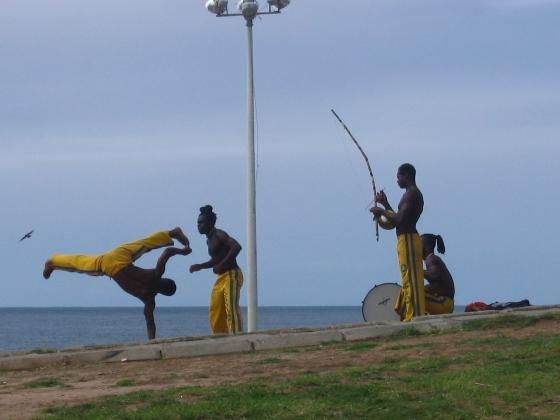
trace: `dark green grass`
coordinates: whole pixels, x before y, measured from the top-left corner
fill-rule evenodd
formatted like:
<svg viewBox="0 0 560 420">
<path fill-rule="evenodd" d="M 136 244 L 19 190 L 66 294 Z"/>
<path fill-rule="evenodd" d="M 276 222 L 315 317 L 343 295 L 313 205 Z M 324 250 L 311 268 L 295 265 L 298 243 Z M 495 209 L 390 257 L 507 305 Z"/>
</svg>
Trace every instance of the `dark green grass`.
<svg viewBox="0 0 560 420">
<path fill-rule="evenodd" d="M 22 387 L 27 389 L 34 388 L 41 388 L 60 387 L 64 387 L 66 386 L 63 381 L 59 378 L 53 377 L 44 377 L 25 383 Z"/>
<path fill-rule="evenodd" d="M 120 380 L 113 386 L 118 387 L 127 387 L 139 385 L 142 384 L 138 381 L 133 379 L 123 379 L 121 380 Z"/>
<path fill-rule="evenodd" d="M 495 337 L 486 341 L 478 339 L 465 340 L 465 352 L 442 356 L 432 355 L 403 358 L 395 354 L 372 366 L 347 368 L 329 374 L 305 373 L 281 384 L 272 378 L 266 383 L 259 382 L 238 385 L 176 388 L 159 391 L 137 392 L 122 396 L 106 398 L 74 407 L 57 407 L 48 409 L 45 414 L 48 418 L 73 419 L 204 419 L 227 418 L 276 419 L 311 418 L 440 419 L 467 419 L 490 418 L 525 419 L 560 418 L 560 335 L 541 335 L 525 338 Z"/>
<path fill-rule="evenodd" d="M 463 330 L 467 331 L 488 330 L 503 328 L 516 328 L 520 329 L 534 325 L 542 320 L 560 320 L 560 313 L 550 313 L 536 317 L 517 315 L 504 315 L 493 318 L 472 320 L 473 321 L 466 321 L 463 325 Z"/>
</svg>

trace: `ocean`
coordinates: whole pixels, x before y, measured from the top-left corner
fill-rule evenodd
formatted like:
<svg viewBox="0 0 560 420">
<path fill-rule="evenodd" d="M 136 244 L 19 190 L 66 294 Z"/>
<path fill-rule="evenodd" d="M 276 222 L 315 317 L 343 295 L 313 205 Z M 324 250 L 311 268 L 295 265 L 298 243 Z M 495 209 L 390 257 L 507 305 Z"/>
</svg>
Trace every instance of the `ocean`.
<svg viewBox="0 0 560 420">
<path fill-rule="evenodd" d="M 0 308 L 0 352 L 40 349 L 58 349 L 88 345 L 115 344 L 147 341 L 147 335 L 142 306 L 134 307 L 40 308 Z M 363 322 L 361 306 L 307 306 L 305 307 L 260 307 L 258 314 L 258 329 L 264 330 L 288 328 L 322 327 Z M 157 307 L 155 314 L 158 338 L 210 335 L 207 307 Z M 242 308 L 245 322 L 246 320 L 246 308 Z"/>
<path fill-rule="evenodd" d="M 147 341 L 147 335 L 142 306 L 136 307 L 39 308 L 0 308 L 0 352 L 37 349 L 56 349 L 88 345 L 112 344 Z M 349 323 L 358 323 L 363 321 L 361 307 L 328 306 L 330 307 L 260 307 L 258 314 L 258 329 L 270 329 L 307 327 L 321 327 Z M 157 329 L 156 338 L 211 335 L 207 307 L 157 307 L 155 315 Z M 246 308 L 242 308 L 246 323 Z"/>
</svg>

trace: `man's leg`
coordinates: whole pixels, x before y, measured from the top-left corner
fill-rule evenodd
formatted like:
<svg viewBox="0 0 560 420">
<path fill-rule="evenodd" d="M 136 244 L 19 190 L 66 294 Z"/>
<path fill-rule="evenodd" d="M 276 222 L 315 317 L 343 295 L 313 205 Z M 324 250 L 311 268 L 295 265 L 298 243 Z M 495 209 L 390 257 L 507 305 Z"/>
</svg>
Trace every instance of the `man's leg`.
<svg viewBox="0 0 560 420">
<path fill-rule="evenodd" d="M 403 321 L 409 321 L 414 317 L 421 316 L 426 314 L 424 292 L 424 279 L 422 259 L 422 243 L 419 234 L 401 234 L 398 238 L 398 243 L 397 247 L 402 281 L 402 291 L 404 303 L 404 312 Z M 394 308 L 397 310 L 403 308 Z"/>
<path fill-rule="evenodd" d="M 227 318 L 227 324 L 228 332 L 233 334 L 243 332 L 243 325 L 241 311 L 239 305 L 239 293 L 243 283 L 243 276 L 241 270 L 236 269 L 234 270 L 230 270 L 224 275 L 228 275 L 226 287 L 224 287 L 224 301 Z"/>
<path fill-rule="evenodd" d="M 222 333 L 227 334 L 228 332 L 227 315 L 225 301 L 225 295 L 224 290 L 227 286 L 226 282 L 227 278 L 227 272 L 226 275 L 220 275 L 217 279 L 212 290 L 209 311 L 209 318 L 211 327 L 214 334 Z"/>
<path fill-rule="evenodd" d="M 158 231 L 142 239 L 124 244 L 105 254 L 102 263 L 102 269 L 108 276 L 112 277 L 122 269 L 131 264 L 146 253 L 152 250 L 173 245 L 173 241 L 168 231 Z"/>
<path fill-rule="evenodd" d="M 425 292 L 426 308 L 427 313 L 432 315 L 453 313 L 454 307 L 454 302 L 451 298 L 443 296 L 436 295 Z"/>
<path fill-rule="evenodd" d="M 60 255 L 56 254 L 46 261 L 43 273 L 44 278 L 48 279 L 54 270 L 59 270 L 82 273 L 94 276 L 100 276 L 104 274 L 101 268 L 101 264 L 102 256 L 70 255 Z"/>
</svg>

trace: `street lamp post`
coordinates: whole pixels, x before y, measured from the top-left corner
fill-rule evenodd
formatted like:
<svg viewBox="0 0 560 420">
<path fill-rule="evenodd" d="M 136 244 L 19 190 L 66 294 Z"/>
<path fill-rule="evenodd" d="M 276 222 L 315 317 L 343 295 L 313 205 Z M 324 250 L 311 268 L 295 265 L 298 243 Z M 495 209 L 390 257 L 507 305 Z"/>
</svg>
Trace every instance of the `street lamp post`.
<svg viewBox="0 0 560 420">
<path fill-rule="evenodd" d="M 257 330 L 257 312 L 258 304 L 257 281 L 257 251 L 256 228 L 256 171 L 254 131 L 254 88 L 253 65 L 253 21 L 257 15 L 272 14 L 277 14 L 290 3 L 290 0 L 267 0 L 269 11 L 259 12 L 259 6 L 256 0 L 239 0 L 237 6 L 239 13 L 228 13 L 228 0 L 207 0 L 205 4 L 207 9 L 219 17 L 242 16 L 246 19 L 248 48 L 247 85 L 248 131 L 247 203 L 247 289 L 248 321 L 248 332 L 253 332 Z"/>
</svg>

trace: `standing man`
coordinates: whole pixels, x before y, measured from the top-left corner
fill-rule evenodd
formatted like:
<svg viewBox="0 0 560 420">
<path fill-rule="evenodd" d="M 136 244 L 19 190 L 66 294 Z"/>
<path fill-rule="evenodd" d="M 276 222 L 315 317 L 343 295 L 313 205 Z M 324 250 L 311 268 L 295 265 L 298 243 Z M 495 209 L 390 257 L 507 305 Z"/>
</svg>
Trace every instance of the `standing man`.
<svg viewBox="0 0 560 420">
<path fill-rule="evenodd" d="M 423 244 L 423 256 L 426 266 L 424 272 L 424 276 L 429 284 L 425 286 L 426 309 L 429 314 L 440 314 L 453 313 L 454 307 L 454 302 L 455 288 L 453 279 L 446 265 L 440 257 L 434 254 L 437 243 L 437 251 L 441 254 L 445 254 L 445 245 L 441 236 L 432 234 L 424 234 L 421 236 Z"/>
<path fill-rule="evenodd" d="M 218 276 L 212 290 L 209 314 L 210 322 L 213 333 L 219 333 L 232 334 L 242 332 L 243 325 L 239 302 L 239 293 L 243 283 L 243 275 L 235 260 L 241 249 L 240 244 L 233 238 L 229 236 L 226 232 L 215 227 L 217 217 L 212 207 L 208 205 L 200 208 L 200 214 L 198 218 L 197 225 L 200 234 L 206 235 L 210 260 L 204 263 L 191 265 L 189 272 L 193 273 L 205 269 L 213 268 L 213 272 Z"/>
<path fill-rule="evenodd" d="M 414 166 L 409 163 L 405 163 L 398 168 L 397 177 L 397 184 L 405 191 L 399 203 L 397 212 L 393 211 L 383 190 L 378 193 L 376 199 L 384 208 L 373 206 L 370 210 L 376 219 L 383 216 L 395 224 L 397 237 L 397 250 L 402 282 L 402 288 L 394 309 L 401 317 L 401 321 L 409 321 L 414 317 L 425 315 L 424 278 L 422 252 L 422 241 L 416 229 L 416 225 L 422 213 L 424 203 L 422 193 L 416 185 L 415 177 L 416 173 Z"/>
<path fill-rule="evenodd" d="M 144 312 L 147 328 L 148 338 L 153 340 L 156 336 L 156 326 L 154 318 L 155 297 L 158 293 L 168 296 L 175 294 L 176 286 L 174 281 L 163 277 L 168 259 L 176 255 L 187 255 L 191 253 L 188 239 L 179 227 L 168 231 L 160 231 L 142 239 L 122 245 L 102 255 L 62 255 L 56 254 L 46 261 L 43 272 L 43 278 L 48 279 L 54 270 L 61 270 L 82 273 L 94 276 L 109 275 L 126 292 L 144 302 Z M 168 246 L 158 260 L 155 269 L 146 269 L 135 266 L 133 262 L 149 251 Z M 173 238 L 182 244 L 183 248 L 169 247 L 174 244 Z"/>
</svg>

